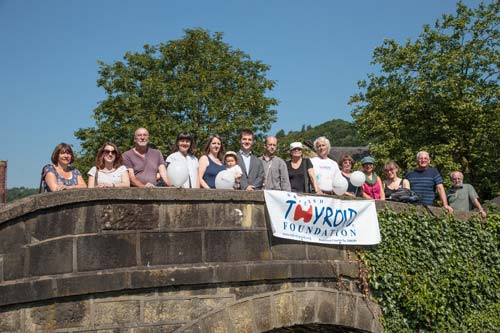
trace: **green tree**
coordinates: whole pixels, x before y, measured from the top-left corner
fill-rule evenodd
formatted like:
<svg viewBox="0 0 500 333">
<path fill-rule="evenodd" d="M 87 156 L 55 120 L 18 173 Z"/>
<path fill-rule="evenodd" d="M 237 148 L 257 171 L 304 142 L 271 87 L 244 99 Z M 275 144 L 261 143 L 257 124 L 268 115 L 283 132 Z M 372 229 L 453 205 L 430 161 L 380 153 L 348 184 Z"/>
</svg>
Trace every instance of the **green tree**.
<svg viewBox="0 0 500 333">
<path fill-rule="evenodd" d="M 368 79 L 358 82 L 360 92 L 350 98 L 354 109 L 352 113 L 359 135 L 370 143 L 371 150 L 380 160 L 394 159 L 407 169 L 415 165 L 415 154 L 422 149 L 429 150 L 436 165 L 444 175 L 455 169 L 462 170 L 470 182 L 479 187 L 481 193 L 488 197 L 500 193 L 499 153 L 500 141 L 500 84 L 499 80 L 500 68 L 500 2 L 497 0 L 487 5 L 481 4 L 473 10 L 458 2 L 455 14 L 443 15 L 433 26 L 423 25 L 423 31 L 415 41 L 407 40 L 402 46 L 393 40 L 386 40 L 374 51 L 372 63 L 381 67 L 379 74 L 369 74 Z"/>
<path fill-rule="evenodd" d="M 38 193 L 38 189 L 34 188 L 19 187 L 15 187 L 7 190 L 7 202 L 11 202 L 15 200 L 21 199 L 28 196 L 33 195 Z"/>
<path fill-rule="evenodd" d="M 81 142 L 81 149 L 78 165 L 83 171 L 92 165 L 97 149 L 107 140 L 113 141 L 123 150 L 129 149 L 133 144 L 133 134 L 136 128 L 145 127 L 150 131 L 152 144 L 165 154 L 179 132 L 187 131 L 193 134 L 196 143 L 203 147 L 211 134 L 220 134 L 231 148 L 237 142 L 239 130 L 243 128 L 250 128 L 260 135 L 269 130 L 276 117 L 276 110 L 272 108 L 279 103 L 275 98 L 265 96 L 274 88 L 275 81 L 265 78 L 270 67 L 260 61 L 251 60 L 250 56 L 224 42 L 222 33 L 210 34 L 207 30 L 197 29 L 187 29 L 183 38 L 155 46 L 145 45 L 143 52 L 127 52 L 124 57 L 124 61 L 117 61 L 111 64 L 100 62 L 99 78 L 96 84 L 105 90 L 106 97 L 93 112 L 97 127 L 79 129 L 75 134 Z"/>
</svg>

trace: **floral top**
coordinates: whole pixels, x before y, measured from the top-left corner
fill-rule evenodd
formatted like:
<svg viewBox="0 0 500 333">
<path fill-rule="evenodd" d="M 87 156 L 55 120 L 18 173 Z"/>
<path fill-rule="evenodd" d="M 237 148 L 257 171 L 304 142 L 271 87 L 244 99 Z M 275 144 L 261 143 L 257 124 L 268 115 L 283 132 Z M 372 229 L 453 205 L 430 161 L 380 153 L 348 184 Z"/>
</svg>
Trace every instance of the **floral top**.
<svg viewBox="0 0 500 333">
<path fill-rule="evenodd" d="M 68 178 L 64 178 L 60 175 L 58 173 L 54 165 L 50 164 L 47 165 L 43 167 L 43 187 L 45 192 L 51 192 L 50 188 L 48 186 L 45 181 L 45 178 L 48 173 L 53 173 L 56 177 L 58 183 L 64 185 L 68 186 L 77 185 L 78 183 L 78 177 L 82 175 L 81 174 L 79 170 L 75 168 L 71 167 L 69 169 L 71 172 L 71 178 L 67 179 Z"/>
</svg>

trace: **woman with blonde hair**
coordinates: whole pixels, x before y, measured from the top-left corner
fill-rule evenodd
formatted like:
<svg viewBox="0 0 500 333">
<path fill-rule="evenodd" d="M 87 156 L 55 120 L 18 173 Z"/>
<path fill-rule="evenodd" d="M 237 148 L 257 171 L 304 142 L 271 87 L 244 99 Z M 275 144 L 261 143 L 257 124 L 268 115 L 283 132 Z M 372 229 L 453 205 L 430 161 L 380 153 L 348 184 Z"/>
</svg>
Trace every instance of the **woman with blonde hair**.
<svg viewBox="0 0 500 333">
<path fill-rule="evenodd" d="M 114 143 L 106 142 L 98 151 L 96 159 L 96 166 L 92 167 L 88 172 L 89 188 L 122 187 L 128 187 L 131 185 L 127 168 L 123 164 L 123 160 L 118 148 Z"/>
<path fill-rule="evenodd" d="M 410 184 L 408 180 L 399 178 L 398 175 L 399 167 L 397 163 L 393 161 L 388 161 L 384 166 L 385 179 L 383 182 L 384 193 L 386 198 L 389 198 L 391 194 L 402 188 L 410 189 Z"/>
</svg>

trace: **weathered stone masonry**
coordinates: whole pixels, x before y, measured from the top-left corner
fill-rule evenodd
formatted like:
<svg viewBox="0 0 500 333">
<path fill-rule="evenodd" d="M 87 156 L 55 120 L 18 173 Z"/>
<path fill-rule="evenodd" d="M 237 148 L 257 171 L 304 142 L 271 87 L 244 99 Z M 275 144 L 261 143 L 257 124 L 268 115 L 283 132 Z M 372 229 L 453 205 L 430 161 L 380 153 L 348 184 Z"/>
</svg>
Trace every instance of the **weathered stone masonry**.
<svg viewBox="0 0 500 333">
<path fill-rule="evenodd" d="M 266 332 L 276 328 L 296 326 L 306 327 L 338 327 L 353 332 L 382 332 L 378 306 L 358 289 L 360 269 L 354 252 L 349 248 L 290 241 L 273 237 L 268 224 L 262 192 L 132 188 L 64 191 L 33 196 L 5 206 L 0 212 L 0 332 Z"/>
</svg>

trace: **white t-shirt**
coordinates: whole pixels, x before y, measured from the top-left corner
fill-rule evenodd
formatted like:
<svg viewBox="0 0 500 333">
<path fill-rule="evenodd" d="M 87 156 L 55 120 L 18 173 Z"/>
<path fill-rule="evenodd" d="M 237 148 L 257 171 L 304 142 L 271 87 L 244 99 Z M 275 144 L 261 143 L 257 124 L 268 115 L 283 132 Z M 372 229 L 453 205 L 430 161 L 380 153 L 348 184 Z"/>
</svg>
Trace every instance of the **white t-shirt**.
<svg viewBox="0 0 500 333">
<path fill-rule="evenodd" d="M 169 155 L 166 159 L 166 162 L 170 164 L 171 163 L 176 161 L 180 161 L 184 160 L 188 165 L 189 179 L 181 186 L 184 188 L 200 188 L 197 186 L 198 166 L 198 159 L 189 153 L 186 157 L 179 151 Z M 189 185 L 191 181 L 191 186 Z"/>
<path fill-rule="evenodd" d="M 97 184 L 117 184 L 122 182 L 122 173 L 124 172 L 128 172 L 126 167 L 123 165 L 111 172 L 105 172 L 101 170 L 98 173 L 97 180 Z M 94 177 L 97 169 L 94 165 L 88 172 L 87 175 Z"/>
<path fill-rule="evenodd" d="M 319 187 L 322 191 L 327 191 L 331 192 L 333 189 L 333 180 L 340 172 L 339 168 L 337 163 L 331 159 L 327 158 L 328 159 L 322 159 L 319 157 L 314 157 L 310 159 L 313 165 L 317 183 Z"/>
</svg>

